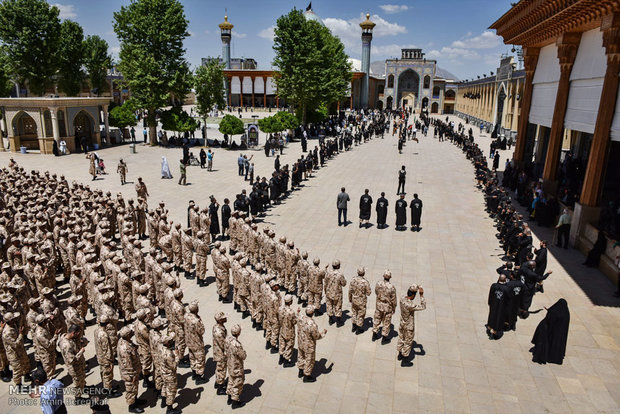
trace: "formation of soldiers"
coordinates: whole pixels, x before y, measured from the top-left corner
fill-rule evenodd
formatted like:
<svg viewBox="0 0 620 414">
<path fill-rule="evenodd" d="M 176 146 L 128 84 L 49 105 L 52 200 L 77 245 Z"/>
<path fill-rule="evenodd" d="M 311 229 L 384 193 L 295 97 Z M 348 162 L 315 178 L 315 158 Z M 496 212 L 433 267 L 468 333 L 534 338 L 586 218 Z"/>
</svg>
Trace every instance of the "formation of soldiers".
<svg viewBox="0 0 620 414">
<path fill-rule="evenodd" d="M 228 221 L 230 242 L 228 253 L 221 241 L 212 239 L 211 212 L 192 204 L 188 210 L 188 227 L 169 221 L 165 202 L 149 208 L 147 187 L 140 178 L 136 186 L 137 202 L 80 184 L 49 173 L 28 172 L 12 161 L 8 169 L 0 169 L 0 320 L 0 378 L 18 385 L 31 380 L 28 350 L 50 379 L 55 376 L 57 363 L 62 363 L 73 383 L 77 402 L 89 404 L 88 398 L 85 330 L 92 325 L 96 359 L 100 370 L 102 395 L 111 398 L 121 396 L 118 379 L 125 383 L 125 398 L 129 412 L 143 412 L 138 387 L 151 388 L 168 414 L 181 411 L 174 407 L 177 393 L 177 368 L 190 368 L 195 384 L 206 383 L 204 329 L 197 302 L 183 303 L 180 274 L 205 287 L 210 255 L 219 301 L 233 304 L 244 318 L 251 317 L 255 329 L 264 329 L 266 348 L 279 355 L 283 367 L 297 366 L 303 382 L 313 382 L 317 341 L 327 333 L 319 330 L 314 318 L 326 310 L 330 324 L 343 325 L 343 295 L 347 282 L 336 259 L 330 266 L 321 267 L 319 257 L 310 262 L 307 252 L 299 252 L 293 242 L 265 228 L 261 232 L 246 212 L 236 210 Z M 227 395 L 232 408 L 243 407 L 242 394 L 246 354 L 239 340 L 241 327 L 237 324 L 226 330 L 226 315 L 217 312 L 213 329 L 213 357 L 216 364 L 215 387 L 218 395 Z M 414 313 L 426 307 L 422 288 L 414 284 L 400 300 L 401 317 L 398 359 L 407 367 L 414 338 Z M 387 270 L 375 288 L 377 299 L 373 340 L 390 341 L 391 319 L 396 310 L 396 293 Z M 363 334 L 368 298 L 372 292 L 362 267 L 350 281 L 348 295 L 353 316 L 352 332 Z M 305 309 L 291 307 L 295 296 Z M 119 366 L 120 378 L 114 377 L 114 364 Z M 298 359 L 292 359 L 297 338 Z M 419 292 L 420 304 L 413 302 Z"/>
</svg>

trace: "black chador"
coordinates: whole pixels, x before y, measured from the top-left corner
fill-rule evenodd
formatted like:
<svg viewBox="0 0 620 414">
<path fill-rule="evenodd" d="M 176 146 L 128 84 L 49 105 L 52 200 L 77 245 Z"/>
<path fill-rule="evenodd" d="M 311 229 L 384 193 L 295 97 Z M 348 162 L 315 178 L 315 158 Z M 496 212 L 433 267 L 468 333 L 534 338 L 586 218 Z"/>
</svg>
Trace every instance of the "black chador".
<svg viewBox="0 0 620 414">
<path fill-rule="evenodd" d="M 497 339 L 503 335 L 504 325 L 508 308 L 509 299 L 509 292 L 505 281 L 505 277 L 500 276 L 500 280 L 504 281 L 492 284 L 489 293 L 488 300 L 489 312 L 487 324 L 486 326 L 490 337 Z"/>
<path fill-rule="evenodd" d="M 360 209 L 360 220 L 369 220 L 371 215 L 372 198 L 369 194 L 365 194 L 361 196 L 360 201 L 359 207 Z"/>
<path fill-rule="evenodd" d="M 412 225 L 412 231 L 415 226 L 418 231 L 421 221 L 422 207 L 422 202 L 417 196 L 417 194 L 415 194 L 413 199 L 410 204 L 411 211 Z"/>
<path fill-rule="evenodd" d="M 547 314 L 544 319 L 540 322 L 531 341 L 534 345 L 533 350 L 533 361 L 543 364 L 549 362 L 551 363 L 562 364 L 565 355 L 570 319 L 570 314 L 566 300 L 562 298 L 547 310 Z"/>
<path fill-rule="evenodd" d="M 509 275 L 510 279 L 506 285 L 508 289 L 509 293 L 509 298 L 508 308 L 506 316 L 506 325 L 505 329 L 510 330 L 515 330 L 516 326 L 517 318 L 520 305 L 520 296 L 523 289 L 523 284 L 520 279 L 514 277 L 514 273 L 512 271 Z"/>
<path fill-rule="evenodd" d="M 397 229 L 399 227 L 406 226 L 406 219 L 407 213 L 406 215 L 407 202 L 402 198 L 401 198 L 396 202 L 395 206 L 396 218 L 396 225 Z"/>
<path fill-rule="evenodd" d="M 382 196 L 377 200 L 376 205 L 377 223 L 379 228 L 383 228 L 384 227 L 386 223 L 386 219 L 388 208 L 388 200 L 384 197 Z"/>
</svg>

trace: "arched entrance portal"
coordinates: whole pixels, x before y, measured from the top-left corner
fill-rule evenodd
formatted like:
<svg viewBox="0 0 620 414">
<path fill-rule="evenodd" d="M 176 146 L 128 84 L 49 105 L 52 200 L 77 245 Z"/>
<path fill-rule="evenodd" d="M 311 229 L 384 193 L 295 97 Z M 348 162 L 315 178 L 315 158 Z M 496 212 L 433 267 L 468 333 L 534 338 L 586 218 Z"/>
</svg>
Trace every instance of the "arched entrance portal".
<svg viewBox="0 0 620 414">
<path fill-rule="evenodd" d="M 39 144 L 37 126 L 35 121 L 31 116 L 24 112 L 20 112 L 14 117 L 12 122 L 13 134 L 20 146 L 26 147 L 30 150 L 40 150 Z M 19 147 L 14 150 L 19 150 Z"/>
<path fill-rule="evenodd" d="M 84 152 L 84 145 L 88 145 L 88 148 L 92 149 L 94 140 L 93 137 L 93 124 L 90 116 L 84 111 L 80 111 L 75 117 L 73 123 L 76 149 L 80 149 Z"/>
<path fill-rule="evenodd" d="M 393 98 L 390 96 L 389 96 L 386 101 L 386 109 L 392 109 L 393 102 Z"/>
<path fill-rule="evenodd" d="M 417 72 L 411 69 L 407 69 L 399 75 L 397 87 L 398 87 L 397 97 L 398 106 L 404 108 L 403 99 L 407 100 L 406 106 L 415 108 L 417 105 L 417 98 L 419 95 L 420 78 Z"/>
</svg>

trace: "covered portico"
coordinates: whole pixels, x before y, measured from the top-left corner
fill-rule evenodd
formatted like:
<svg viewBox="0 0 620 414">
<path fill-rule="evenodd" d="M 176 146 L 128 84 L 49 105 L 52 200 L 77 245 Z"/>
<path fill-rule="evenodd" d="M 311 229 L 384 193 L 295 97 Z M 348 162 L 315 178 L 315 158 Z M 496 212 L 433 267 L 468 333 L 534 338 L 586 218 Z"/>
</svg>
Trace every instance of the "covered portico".
<svg viewBox="0 0 620 414">
<path fill-rule="evenodd" d="M 101 138 L 99 128 L 102 113 L 105 127 L 105 136 L 109 137 L 108 111 L 109 97 L 94 98 L 86 97 L 33 97 L 31 98 L 0 98 L 0 109 L 2 113 L 2 123 L 3 137 L 0 151 L 4 151 L 8 148 L 14 152 L 20 151 L 20 147 L 25 147 L 31 150 L 39 150 L 41 154 L 52 154 L 54 141 L 64 140 L 70 152 L 74 152 L 80 140 L 84 139 L 86 143 L 93 149 L 94 144 L 101 145 Z"/>
</svg>

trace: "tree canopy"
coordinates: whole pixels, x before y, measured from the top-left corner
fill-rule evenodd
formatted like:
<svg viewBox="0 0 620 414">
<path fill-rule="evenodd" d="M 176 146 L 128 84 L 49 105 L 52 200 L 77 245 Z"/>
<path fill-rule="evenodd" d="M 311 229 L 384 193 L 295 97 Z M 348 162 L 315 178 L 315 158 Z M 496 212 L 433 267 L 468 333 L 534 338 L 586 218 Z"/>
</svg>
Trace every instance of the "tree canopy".
<svg viewBox="0 0 620 414">
<path fill-rule="evenodd" d="M 258 124 L 261 131 L 268 133 L 272 133 L 279 132 L 289 129 L 293 129 L 299 126 L 299 122 L 296 116 L 288 112 L 282 111 L 274 115 L 269 117 L 263 118 L 258 120 Z"/>
<path fill-rule="evenodd" d="M 58 88 L 68 96 L 78 96 L 82 88 L 82 82 L 84 78 L 84 74 L 82 70 L 83 60 L 83 28 L 77 23 L 70 20 L 66 20 L 61 23 L 61 37 L 59 42 L 58 57 Z"/>
<path fill-rule="evenodd" d="M 107 71 L 111 64 L 111 58 L 108 52 L 108 43 L 97 35 L 87 36 L 83 43 L 83 60 L 90 84 L 91 89 L 96 90 L 100 93 L 107 88 L 107 81 L 106 83 Z"/>
<path fill-rule="evenodd" d="M 61 26 L 59 18 L 59 9 L 43 0 L 5 0 L 0 3 L 0 37 L 8 57 L 9 70 L 15 80 L 21 83 L 25 82 L 34 94 L 43 95 L 49 85 L 51 86 L 58 67 L 58 56 L 57 52 L 61 34 Z"/>
<path fill-rule="evenodd" d="M 162 112 L 160 119 L 163 129 L 171 131 L 182 132 L 188 132 L 196 130 L 197 126 L 196 120 L 190 116 L 187 112 L 183 110 L 181 106 L 175 106 L 170 109 Z"/>
<path fill-rule="evenodd" d="M 133 102 L 129 100 L 120 106 L 115 106 L 110 109 L 109 114 L 109 125 L 120 128 L 126 128 L 130 126 L 134 126 L 138 123 L 135 114 L 135 108 Z"/>
<path fill-rule="evenodd" d="M 147 121 L 150 131 L 150 141 L 153 145 L 157 144 L 155 110 L 166 105 L 172 93 L 177 99 L 183 99 L 181 95 L 189 90 L 189 67 L 184 57 L 183 41 L 189 34 L 187 30 L 188 24 L 182 4 L 177 0 L 136 0 L 114 13 L 114 29 L 120 42 L 120 61 L 118 66 L 132 92 L 132 97 L 139 107 L 147 110 Z"/>
<path fill-rule="evenodd" d="M 225 115 L 221 122 L 219 126 L 219 132 L 223 134 L 232 135 L 236 135 L 244 133 L 245 129 L 244 124 L 242 120 L 234 116 L 230 115 Z"/>
<path fill-rule="evenodd" d="M 215 60 L 211 60 L 205 65 L 201 65 L 196 71 L 194 78 L 194 85 L 196 96 L 196 106 L 198 114 L 206 121 L 207 116 L 215 107 L 222 108 L 225 106 L 224 91 L 224 82 L 223 65 Z"/>
<path fill-rule="evenodd" d="M 301 122 L 305 125 L 307 121 L 307 113 L 316 109 L 322 104 L 327 105 L 345 97 L 351 80 L 351 67 L 342 42 L 325 27 L 313 20 L 307 20 L 301 11 L 294 8 L 291 12 L 278 18 L 274 34 L 274 45 L 275 57 L 272 65 L 278 70 L 274 78 L 279 94 L 295 105 L 301 114 Z"/>
<path fill-rule="evenodd" d="M 9 68 L 8 66 L 6 53 L 4 48 L 0 47 L 0 96 L 8 96 L 11 92 L 13 86 L 10 80 Z"/>
</svg>

